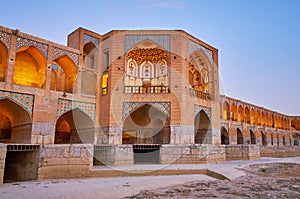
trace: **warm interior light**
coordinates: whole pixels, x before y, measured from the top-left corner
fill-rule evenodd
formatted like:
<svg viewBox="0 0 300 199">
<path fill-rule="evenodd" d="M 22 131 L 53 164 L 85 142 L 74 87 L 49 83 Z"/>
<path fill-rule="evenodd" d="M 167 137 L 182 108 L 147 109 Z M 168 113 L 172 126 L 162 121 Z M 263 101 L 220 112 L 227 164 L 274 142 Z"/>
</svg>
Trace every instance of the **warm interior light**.
<svg viewBox="0 0 300 199">
<path fill-rule="evenodd" d="M 102 94 L 105 95 L 107 94 L 108 80 L 108 74 L 104 74 L 102 77 Z"/>
<path fill-rule="evenodd" d="M 14 68 L 14 72 L 13 83 L 16 84 L 41 88 L 45 87 L 44 86 L 45 80 L 46 66 L 46 62 L 45 58 L 38 50 L 33 47 L 25 47 L 23 50 L 19 51 L 16 55 L 16 59 Z"/>
</svg>

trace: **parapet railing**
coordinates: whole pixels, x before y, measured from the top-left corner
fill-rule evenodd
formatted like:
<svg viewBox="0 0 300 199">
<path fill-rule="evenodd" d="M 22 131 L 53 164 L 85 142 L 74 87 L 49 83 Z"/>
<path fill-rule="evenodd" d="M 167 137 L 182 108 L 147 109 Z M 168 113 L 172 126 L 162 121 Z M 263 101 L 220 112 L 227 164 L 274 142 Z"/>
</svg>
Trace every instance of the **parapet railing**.
<svg viewBox="0 0 300 199">
<path fill-rule="evenodd" d="M 125 86 L 124 91 L 126 93 L 145 94 L 143 93 L 170 93 L 169 87 L 167 86 Z"/>
<path fill-rule="evenodd" d="M 208 93 L 201 91 L 193 89 L 190 89 L 190 95 L 195 96 L 198 98 L 200 98 L 206 100 L 211 100 L 211 95 Z"/>
</svg>

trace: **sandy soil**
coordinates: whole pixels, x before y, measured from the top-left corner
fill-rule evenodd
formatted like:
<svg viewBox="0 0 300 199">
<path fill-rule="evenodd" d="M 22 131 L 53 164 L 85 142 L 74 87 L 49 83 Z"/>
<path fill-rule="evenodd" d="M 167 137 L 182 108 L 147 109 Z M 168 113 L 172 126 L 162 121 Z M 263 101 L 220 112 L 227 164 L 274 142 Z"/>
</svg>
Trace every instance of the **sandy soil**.
<svg viewBox="0 0 300 199">
<path fill-rule="evenodd" d="M 237 161 L 227 162 L 223 164 L 203 165 L 190 165 L 191 169 L 194 167 L 212 167 L 220 172 L 231 174 L 232 180 L 220 180 L 204 175 L 184 175 L 162 176 L 126 177 L 104 178 L 68 179 L 29 181 L 25 182 L 7 183 L 0 185 L 0 199 L 13 198 L 13 199 L 22 198 L 28 198 L 32 199 L 39 198 L 68 198 L 72 199 L 83 198 L 107 199 L 118 198 L 300 198 L 300 170 L 299 157 L 288 159 L 278 159 L 250 161 Z M 187 165 L 175 165 L 177 169 Z M 239 177 L 234 177 L 237 172 L 242 173 Z M 272 161 L 272 163 L 261 162 L 263 161 Z M 236 168 L 231 171 L 230 168 Z"/>
<path fill-rule="evenodd" d="M 243 169 L 246 173 L 247 176 L 239 177 L 231 181 L 227 180 L 216 180 L 207 182 L 203 181 L 195 181 L 191 183 L 186 183 L 179 185 L 153 190 L 146 190 L 139 192 L 141 193 L 125 198 L 300 198 L 300 164 L 290 163 L 270 163 L 266 164 L 259 164 L 251 165 Z"/>
</svg>

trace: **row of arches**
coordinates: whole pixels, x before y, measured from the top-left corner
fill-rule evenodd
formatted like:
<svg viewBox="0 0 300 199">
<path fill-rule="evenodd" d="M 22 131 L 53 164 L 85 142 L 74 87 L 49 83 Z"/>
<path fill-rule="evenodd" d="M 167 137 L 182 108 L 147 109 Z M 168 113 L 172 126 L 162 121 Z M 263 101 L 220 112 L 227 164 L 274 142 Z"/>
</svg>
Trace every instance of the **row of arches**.
<svg viewBox="0 0 300 199">
<path fill-rule="evenodd" d="M 268 137 L 263 131 L 259 131 L 255 133 L 254 131 L 250 129 L 249 132 L 248 138 L 246 139 L 245 133 L 244 133 L 238 128 L 236 128 L 236 132 L 232 135 L 230 137 L 229 133 L 225 127 L 221 127 L 221 144 L 227 145 L 232 144 L 231 141 L 235 144 L 252 144 L 267 145 L 268 140 L 266 139 L 268 138 L 270 143 L 269 144 L 273 146 L 274 145 L 280 145 L 280 141 L 281 141 L 283 145 L 292 145 L 292 141 L 291 137 L 277 133 L 270 133 Z M 235 138 L 230 138 L 233 137 Z"/>
<path fill-rule="evenodd" d="M 131 113 L 124 121 L 123 134 L 123 144 L 170 144 L 170 120 L 165 114 L 156 108 L 146 104 Z M 9 99 L 5 98 L 0 100 L 0 125 L 1 133 L 0 142 L 9 143 L 31 143 L 32 119 L 30 113 L 19 104 Z M 54 144 L 88 143 L 93 143 L 94 138 L 94 124 L 90 117 L 78 108 L 76 108 L 61 115 L 56 121 L 55 138 Z M 210 120 L 206 113 L 202 110 L 195 116 L 195 143 L 201 144 L 204 143 L 209 143 Z"/>
<path fill-rule="evenodd" d="M 31 143 L 32 123 L 32 118 L 30 113 L 24 108 L 16 102 L 7 98 L 5 98 L 0 100 L 0 142 L 5 143 L 20 143 L 29 144 Z M 94 137 L 94 124 L 90 117 L 80 109 L 76 108 L 67 112 L 63 114 L 57 119 L 56 124 L 55 135 L 55 139 L 54 143 L 57 144 L 85 143 L 93 143 Z"/>
<path fill-rule="evenodd" d="M 47 60 L 43 53 L 34 46 L 32 45 L 30 46 L 26 46 L 21 48 L 16 51 L 14 68 L 13 72 L 13 83 L 19 85 L 41 88 L 45 88 L 47 65 Z M 52 61 L 51 74 L 51 89 L 54 90 L 72 93 L 77 74 L 77 68 L 74 62 L 66 55 L 63 55 L 58 57 Z M 4 82 L 6 78 L 7 69 L 8 63 L 8 49 L 5 44 L 0 41 L 0 81 Z"/>
<path fill-rule="evenodd" d="M 238 105 L 236 103 L 232 103 L 230 104 L 226 101 L 224 101 L 221 105 L 222 109 L 221 118 L 225 120 L 229 120 L 248 123 L 254 125 L 260 125 L 275 128 L 290 130 L 290 119 L 284 116 L 280 116 L 272 113 L 251 107 L 248 106 Z"/>
<path fill-rule="evenodd" d="M 168 117 L 162 112 L 154 107 L 147 104 L 142 106 L 131 112 L 131 113 L 124 121 L 123 133 L 122 138 L 122 144 L 169 144 L 171 138 L 170 125 L 170 121 Z M 201 110 L 194 118 L 194 144 L 211 144 L 211 123 L 209 117 L 205 111 Z"/>
<path fill-rule="evenodd" d="M 169 144 L 171 139 L 170 124 L 170 120 L 166 114 L 154 107 L 148 104 L 146 104 L 131 112 L 131 113 L 124 121 L 122 143 L 125 144 Z M 31 115 L 29 112 L 16 102 L 7 98 L 5 98 L 0 100 L 0 142 L 9 143 L 31 143 L 32 120 Z M 94 132 L 95 132 L 93 120 L 85 113 L 77 108 L 60 115 L 56 122 L 55 137 L 54 143 L 59 144 L 84 143 L 94 143 Z M 267 138 L 266 133 L 260 131 L 256 133 L 249 129 L 249 135 L 246 135 L 237 127 L 235 135 L 231 135 L 223 126 L 221 129 L 221 144 L 232 144 L 232 137 L 236 137 L 236 144 L 258 144 L 259 141 L 263 145 L 267 145 Z M 194 119 L 194 132 L 195 138 L 194 142 L 197 144 L 211 144 L 211 122 L 209 117 L 205 111 L 201 110 L 196 115 Z M 279 140 L 282 140 L 283 145 L 289 142 L 291 146 L 291 138 L 285 135 L 281 135 L 280 133 L 269 133 L 268 138 L 270 141 L 271 145 L 279 145 Z"/>
</svg>

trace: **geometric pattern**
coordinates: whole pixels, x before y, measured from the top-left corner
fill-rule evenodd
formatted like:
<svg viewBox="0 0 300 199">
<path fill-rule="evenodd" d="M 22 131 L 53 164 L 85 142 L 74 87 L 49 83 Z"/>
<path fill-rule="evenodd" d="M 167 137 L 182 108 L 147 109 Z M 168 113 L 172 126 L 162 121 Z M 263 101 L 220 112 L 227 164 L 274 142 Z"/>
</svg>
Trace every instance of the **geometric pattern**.
<svg viewBox="0 0 300 199">
<path fill-rule="evenodd" d="M 11 45 L 11 39 L 12 35 L 4 32 L 0 31 L 0 41 L 2 41 L 7 47 L 9 49 Z"/>
<path fill-rule="evenodd" d="M 207 115 L 207 117 L 208 115 L 210 119 L 211 117 L 211 109 L 212 108 L 203 106 L 196 104 L 194 104 L 194 113 L 195 117 L 202 109 Z"/>
<path fill-rule="evenodd" d="M 160 34 L 162 35 L 125 35 L 124 48 L 124 53 L 127 53 L 127 51 L 137 44 L 145 40 L 150 40 L 158 44 L 169 52 L 170 52 L 170 35 L 164 34 Z"/>
<path fill-rule="evenodd" d="M 199 49 L 201 49 L 209 60 L 211 64 L 213 64 L 213 60 L 212 51 L 206 48 L 195 42 L 191 40 L 189 40 L 189 55 L 194 54 L 192 53 Z"/>
<path fill-rule="evenodd" d="M 97 47 L 99 42 L 99 39 L 86 34 L 84 34 L 84 44 L 91 42 Z"/>
<path fill-rule="evenodd" d="M 34 101 L 34 95 L 29 94 L 19 93 L 7 91 L 0 90 L 0 99 L 6 98 L 10 99 L 25 108 L 28 112 L 32 114 Z"/>
<path fill-rule="evenodd" d="M 74 62 L 77 67 L 79 63 L 79 54 L 69 51 L 65 50 L 55 47 L 53 47 L 52 52 L 52 60 L 54 60 L 58 57 L 63 56 L 61 55 L 66 55 Z"/>
<path fill-rule="evenodd" d="M 134 110 L 146 104 L 154 107 L 161 111 L 170 119 L 170 111 L 171 103 L 169 102 L 123 102 L 123 109 L 122 120 L 124 121 L 127 116 Z"/>
<path fill-rule="evenodd" d="M 63 114 L 67 112 L 76 108 L 78 108 L 85 113 L 95 122 L 96 118 L 96 107 L 95 103 L 86 102 L 82 102 L 78 101 L 69 100 L 58 98 L 58 105 L 56 115 L 56 119 L 57 119 Z"/>
<path fill-rule="evenodd" d="M 45 44 L 39 42 L 24 38 L 20 37 L 17 37 L 16 46 L 16 50 L 17 50 L 23 47 L 28 46 L 32 46 L 32 45 L 34 46 L 42 52 L 47 59 L 48 55 L 48 46 L 49 45 Z"/>
</svg>

